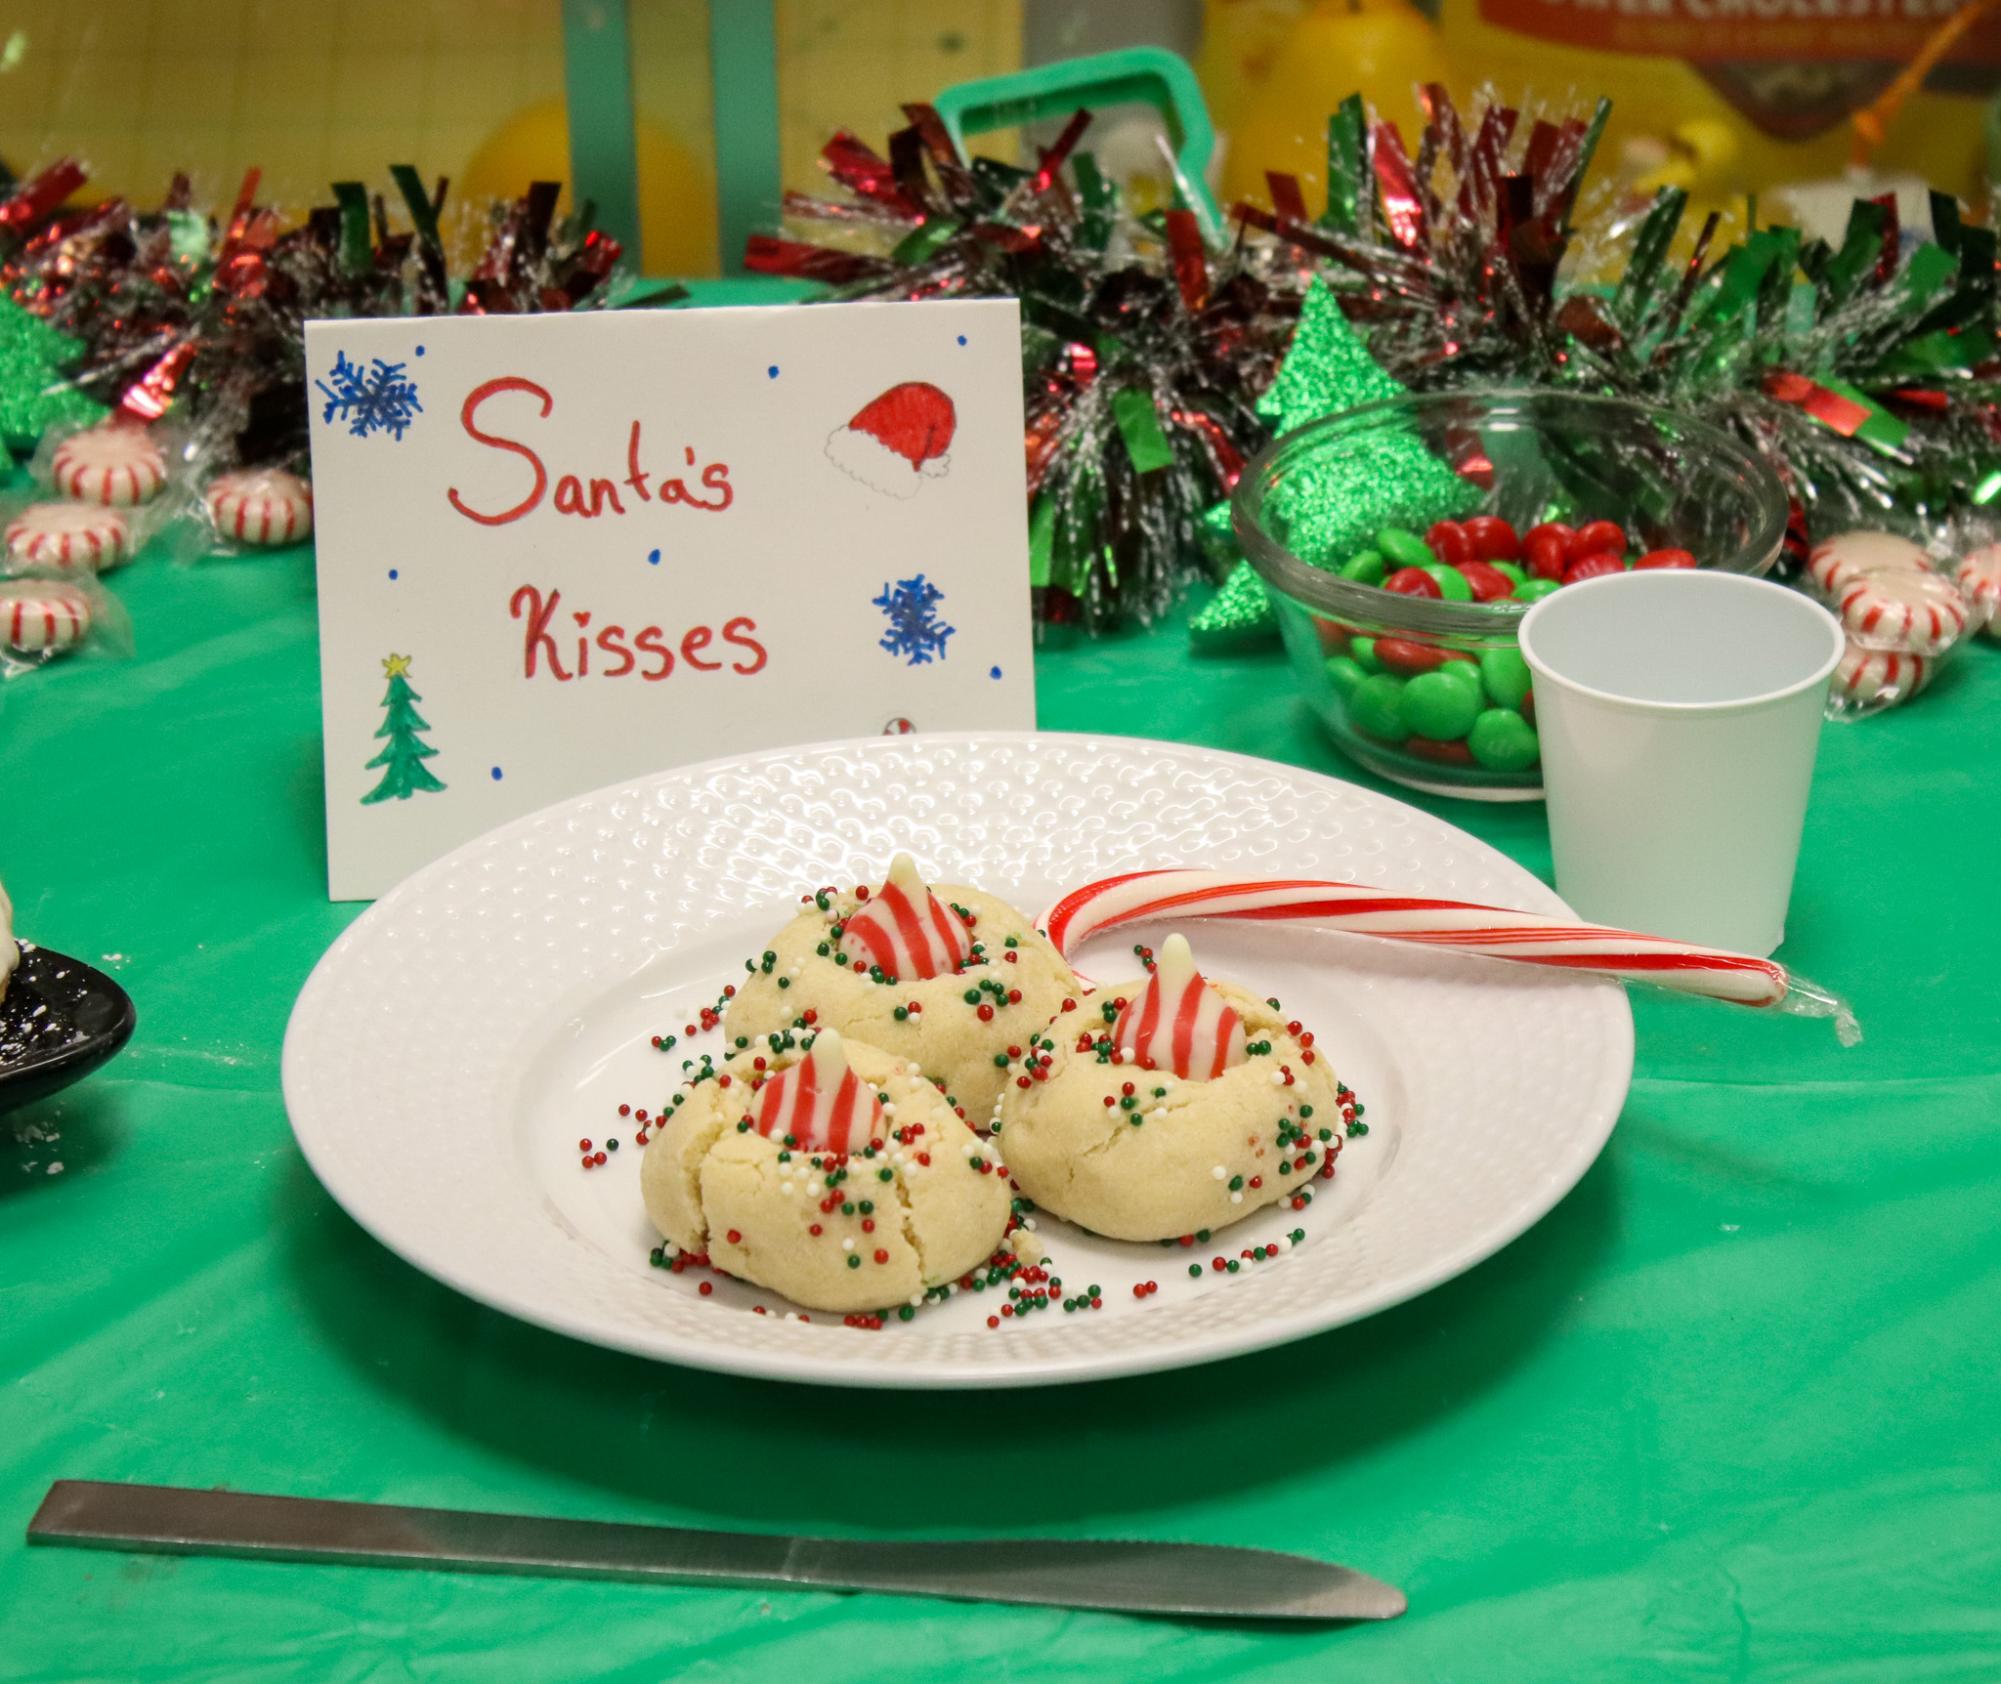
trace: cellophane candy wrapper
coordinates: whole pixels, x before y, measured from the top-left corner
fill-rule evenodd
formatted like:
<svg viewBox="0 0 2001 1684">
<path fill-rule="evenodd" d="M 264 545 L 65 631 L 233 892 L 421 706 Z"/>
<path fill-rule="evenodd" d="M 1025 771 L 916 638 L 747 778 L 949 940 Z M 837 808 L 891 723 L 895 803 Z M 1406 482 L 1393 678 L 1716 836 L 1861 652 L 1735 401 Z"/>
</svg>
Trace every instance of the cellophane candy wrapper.
<svg viewBox="0 0 2001 1684">
<path fill-rule="evenodd" d="M 27 465 L 35 484 L 54 498 L 130 510 L 168 502 L 183 480 L 188 452 L 186 431 L 171 422 L 144 423 L 116 414 L 101 422 L 69 422 L 49 428 L 42 435 Z"/>
<path fill-rule="evenodd" d="M 117 507 L 62 498 L 52 487 L 19 486 L 0 494 L 0 578 L 26 573 L 100 575 L 129 565 L 173 522 L 172 500 L 165 494 L 141 505 Z"/>
<path fill-rule="evenodd" d="M 1976 629 L 1987 639 L 2001 641 L 2001 526 L 1984 520 L 1964 522 L 1956 535 L 1955 555 L 1950 563 L 1950 574 L 1969 608 L 1970 631 Z"/>
<path fill-rule="evenodd" d="M 0 578 L 0 680 L 13 680 L 65 659 L 124 659 L 134 652 L 130 622 L 120 602 L 87 570 L 30 569 Z"/>
<path fill-rule="evenodd" d="M 173 560 L 186 564 L 207 559 L 262 556 L 309 541 L 314 530 L 312 489 L 307 475 L 283 463 L 218 468 L 198 460 L 192 465 L 188 494 L 177 513 L 169 545 Z"/>
<path fill-rule="evenodd" d="M 1870 716 L 1913 699 L 1933 684 L 1944 665 L 1989 622 L 1993 605 L 1964 588 L 1957 578 L 1968 534 L 1955 530 L 1928 534 L 1925 542 L 1886 532 L 1845 532 L 1814 547 L 1803 582 L 1841 622 L 1847 642 L 1830 684 L 1828 717 L 1847 721 Z"/>
</svg>

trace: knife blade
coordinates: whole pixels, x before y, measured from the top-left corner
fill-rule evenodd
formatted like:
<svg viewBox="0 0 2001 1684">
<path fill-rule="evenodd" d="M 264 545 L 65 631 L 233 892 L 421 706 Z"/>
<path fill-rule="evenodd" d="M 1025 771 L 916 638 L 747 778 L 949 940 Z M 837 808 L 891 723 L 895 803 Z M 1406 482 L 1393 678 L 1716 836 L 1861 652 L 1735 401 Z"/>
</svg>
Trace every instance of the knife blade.
<svg viewBox="0 0 2001 1684">
<path fill-rule="evenodd" d="M 1072 1539 L 856 1540 L 726 1532 L 112 1482 L 61 1480 L 53 1483 L 28 1528 L 28 1542 L 181 1554 L 219 1554 L 318 1563 L 413 1567 L 632 1580 L 692 1585 L 812 1588 L 1217 1619 L 1312 1621 L 1383 1620 L 1403 1614 L 1407 1599 L 1394 1587 L 1350 1568 L 1297 1554 L 1218 1545 Z"/>
</svg>

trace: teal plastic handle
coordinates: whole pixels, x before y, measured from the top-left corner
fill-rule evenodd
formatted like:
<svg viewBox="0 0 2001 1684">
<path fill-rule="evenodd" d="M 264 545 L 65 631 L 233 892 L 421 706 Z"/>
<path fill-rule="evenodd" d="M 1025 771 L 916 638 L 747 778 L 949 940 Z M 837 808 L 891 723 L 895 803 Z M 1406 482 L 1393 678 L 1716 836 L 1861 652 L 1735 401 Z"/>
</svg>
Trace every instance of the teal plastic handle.
<svg viewBox="0 0 2001 1684">
<path fill-rule="evenodd" d="M 1214 149 L 1214 132 L 1199 84 L 1189 63 L 1171 51 L 1155 47 L 1138 47 L 1032 67 L 1008 74 L 960 83 L 944 91 L 933 103 L 963 158 L 966 137 L 1065 115 L 1080 109 L 1144 103 L 1162 116 L 1175 150 L 1177 197 L 1197 217 L 1206 240 L 1219 242 L 1224 224 L 1206 180 Z"/>
</svg>

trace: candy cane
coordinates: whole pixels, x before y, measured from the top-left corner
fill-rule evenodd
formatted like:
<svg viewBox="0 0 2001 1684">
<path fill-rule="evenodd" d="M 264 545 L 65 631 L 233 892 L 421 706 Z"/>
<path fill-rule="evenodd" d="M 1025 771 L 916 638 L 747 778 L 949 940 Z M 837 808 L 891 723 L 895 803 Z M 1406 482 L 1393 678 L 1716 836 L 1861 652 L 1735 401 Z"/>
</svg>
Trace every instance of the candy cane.
<svg viewBox="0 0 2001 1684">
<path fill-rule="evenodd" d="M 1845 1004 L 1770 960 L 1546 915 L 1334 881 L 1286 878 L 1252 878 L 1201 870 L 1161 870 L 1122 874 L 1085 885 L 1057 900 L 1041 921 L 1051 941 L 1067 959 L 1091 935 L 1124 925 L 1200 917 L 1320 923 L 1340 930 L 1546 967 L 1598 973 L 1743 1005 L 1834 1017 L 1844 1045 L 1859 1034 Z"/>
</svg>

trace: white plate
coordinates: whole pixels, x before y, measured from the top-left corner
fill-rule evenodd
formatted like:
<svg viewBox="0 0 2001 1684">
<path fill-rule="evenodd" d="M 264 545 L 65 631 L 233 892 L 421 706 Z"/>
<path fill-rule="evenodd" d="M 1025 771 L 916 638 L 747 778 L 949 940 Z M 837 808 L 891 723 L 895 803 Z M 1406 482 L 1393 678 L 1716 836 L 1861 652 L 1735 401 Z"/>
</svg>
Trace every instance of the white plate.
<svg viewBox="0 0 2001 1684">
<path fill-rule="evenodd" d="M 876 879 L 898 847 L 941 880 L 975 883 L 1036 914 L 1064 889 L 1115 871 L 1165 864 L 1332 877 L 1563 913 L 1552 891 L 1491 848 L 1419 810 L 1328 777 L 1257 759 L 1129 738 L 1018 734 L 917 735 L 807 746 L 677 769 L 557 805 L 482 837 L 415 875 L 362 916 L 328 951 L 297 1000 L 284 1049 L 284 1095 L 302 1151 L 333 1196 L 380 1241 L 444 1283 L 512 1315 L 599 1344 L 700 1367 L 801 1381 L 864 1386 L 993 1386 L 1096 1378 L 1181 1366 L 1282 1343 L 1395 1305 L 1473 1266 L 1537 1221 L 1581 1178 L 1612 1130 L 1631 1076 L 1632 1018 L 1618 984 L 1280 926 L 1205 926 L 1192 932 L 1207 968 L 1279 997 L 1307 1023 L 1366 1106 L 1368 1124 L 1307 1212 L 1265 1211 L 1192 1252 L 1095 1240 L 1044 1218 L 1040 1228 L 1068 1291 L 1098 1284 L 1104 1308 L 985 1324 L 1000 1295 L 967 1293 L 877 1333 L 790 1318 L 769 1294 L 651 1268 L 630 1125 L 614 1115 L 618 1101 L 657 1106 L 686 1055 L 718 1044 L 701 1036 L 663 1057 L 649 1036 L 682 1028 L 794 910 L 803 886 Z M 1103 981 L 1132 975 L 1134 933 L 1104 937 L 1078 956 Z M 1297 1227 L 1307 1243 L 1231 1276 L 1206 1266 Z M 576 1142 L 613 1136 L 624 1146 L 602 1170 L 582 1170 Z"/>
</svg>

